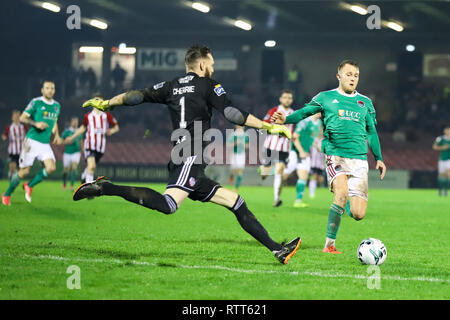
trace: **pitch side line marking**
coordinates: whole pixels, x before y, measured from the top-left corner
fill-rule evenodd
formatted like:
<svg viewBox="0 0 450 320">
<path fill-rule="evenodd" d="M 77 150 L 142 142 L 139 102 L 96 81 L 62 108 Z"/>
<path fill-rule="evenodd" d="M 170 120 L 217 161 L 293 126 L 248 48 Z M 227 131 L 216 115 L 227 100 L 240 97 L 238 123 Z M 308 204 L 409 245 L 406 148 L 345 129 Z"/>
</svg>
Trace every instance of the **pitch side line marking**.
<svg viewBox="0 0 450 320">
<path fill-rule="evenodd" d="M 285 272 L 287 271 L 263 270 L 257 270 L 233 268 L 222 266 L 213 265 L 207 266 L 186 265 L 178 264 L 174 264 L 174 267 L 189 269 L 211 269 L 242 273 L 276 274 L 286 274 L 296 276 L 303 275 L 319 277 L 334 278 L 343 278 L 362 279 L 364 280 L 369 278 L 368 276 L 351 274 L 342 274 L 338 273 L 332 274 L 328 273 L 304 271 L 299 272 L 295 271 Z M 24 257 L 26 257 L 47 260 L 68 261 L 72 261 L 94 263 L 99 263 L 130 264 L 146 266 L 158 267 L 158 263 L 152 263 L 144 261 L 137 261 L 133 260 L 129 261 L 125 261 L 116 259 L 106 259 L 76 258 L 68 258 L 59 256 L 45 255 L 31 255 L 25 254 Z M 398 276 L 393 276 L 388 275 L 380 277 L 383 280 L 410 281 L 437 282 L 445 282 L 450 283 L 450 280 L 435 278 L 430 278 L 421 276 L 419 277 L 405 278 Z"/>
</svg>

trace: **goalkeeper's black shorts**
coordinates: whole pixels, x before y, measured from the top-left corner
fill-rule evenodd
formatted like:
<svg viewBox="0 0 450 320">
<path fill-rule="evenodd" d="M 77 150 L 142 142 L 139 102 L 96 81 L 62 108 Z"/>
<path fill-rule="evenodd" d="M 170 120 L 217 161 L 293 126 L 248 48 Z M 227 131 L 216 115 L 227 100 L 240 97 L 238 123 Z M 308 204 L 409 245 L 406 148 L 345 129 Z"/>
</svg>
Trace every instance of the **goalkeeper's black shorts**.
<svg viewBox="0 0 450 320">
<path fill-rule="evenodd" d="M 168 164 L 169 178 L 167 188 L 179 188 L 189 193 L 189 198 L 196 201 L 206 202 L 210 200 L 221 186 L 220 184 L 208 178 L 204 173 L 206 166 L 205 164 L 194 164 L 195 156 L 187 158 L 182 164 L 176 165 L 172 161 Z"/>
</svg>

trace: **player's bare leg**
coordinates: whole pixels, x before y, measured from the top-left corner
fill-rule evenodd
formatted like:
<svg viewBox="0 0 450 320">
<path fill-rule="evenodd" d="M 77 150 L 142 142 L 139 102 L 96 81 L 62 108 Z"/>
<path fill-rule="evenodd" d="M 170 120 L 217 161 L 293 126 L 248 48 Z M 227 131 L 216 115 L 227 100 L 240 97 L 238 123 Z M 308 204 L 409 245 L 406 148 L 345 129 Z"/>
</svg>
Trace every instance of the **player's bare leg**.
<svg viewBox="0 0 450 320">
<path fill-rule="evenodd" d="M 20 183 L 22 179 L 26 178 L 29 173 L 30 169 L 30 167 L 26 167 L 24 168 L 19 168 L 18 172 L 13 175 L 11 179 L 10 183 L 6 192 L 2 194 L 2 204 L 5 205 L 11 205 L 10 198 L 15 189 Z"/>
<path fill-rule="evenodd" d="M 16 162 L 13 161 L 9 163 L 9 167 L 8 178 L 11 179 L 16 172 Z"/>
<path fill-rule="evenodd" d="M 285 165 L 283 162 L 279 162 L 275 164 L 274 186 L 274 202 L 272 206 L 277 207 L 281 206 L 282 202 L 280 198 L 282 186 L 282 182 L 283 172 L 285 169 Z"/>
<path fill-rule="evenodd" d="M 336 177 L 333 181 L 332 186 L 332 190 L 334 193 L 334 200 L 330 208 L 328 219 L 326 236 L 326 240 L 323 252 L 336 253 L 342 253 L 337 251 L 335 245 L 335 241 L 340 224 L 342 215 L 344 212 L 344 207 L 346 203 L 348 194 L 348 180 L 346 175 L 342 174 Z"/>
<path fill-rule="evenodd" d="M 347 202 L 347 204 L 345 208 L 346 212 L 348 210 L 352 218 L 353 218 L 358 221 L 363 219 L 365 216 L 367 208 L 367 203 L 368 201 L 360 197 L 356 196 L 351 196 L 353 197 L 349 197 L 349 202 Z"/>
<path fill-rule="evenodd" d="M 87 158 L 86 176 L 85 178 L 86 182 L 90 182 L 94 181 L 94 175 L 96 167 L 96 162 L 95 157 L 92 156 Z"/>
<path fill-rule="evenodd" d="M 225 207 L 234 213 L 241 227 L 253 237 L 267 248 L 272 251 L 277 258 L 281 263 L 286 264 L 292 256 L 296 253 L 301 242 L 301 238 L 297 238 L 286 244 L 280 244 L 271 239 L 268 233 L 248 208 L 244 200 L 236 193 L 230 190 L 220 187 L 209 201 Z"/>
</svg>

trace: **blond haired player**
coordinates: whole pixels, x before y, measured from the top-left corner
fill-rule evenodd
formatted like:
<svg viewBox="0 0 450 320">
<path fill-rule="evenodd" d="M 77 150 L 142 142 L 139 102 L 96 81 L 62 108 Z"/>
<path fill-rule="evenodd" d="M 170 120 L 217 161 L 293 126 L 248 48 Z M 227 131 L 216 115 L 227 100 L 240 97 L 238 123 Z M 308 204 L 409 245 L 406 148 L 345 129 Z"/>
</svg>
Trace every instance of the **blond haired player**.
<svg viewBox="0 0 450 320">
<path fill-rule="evenodd" d="M 340 223 L 342 214 L 346 211 L 345 206 L 349 197 L 349 205 L 347 211 L 355 220 L 362 220 L 366 213 L 368 197 L 368 182 L 367 141 L 376 159 L 376 169 L 380 169 L 380 178 L 383 179 L 387 168 L 383 162 L 379 140 L 375 124 L 375 110 L 370 99 L 356 91 L 359 78 L 359 66 L 355 61 L 345 60 L 338 66 L 338 72 L 336 76 L 339 82 L 338 88 L 318 93 L 305 107 L 286 117 L 283 113 L 277 113 L 271 118 L 278 123 L 297 123 L 306 117 L 321 112 L 324 126 L 324 139 L 322 143 L 322 150 L 326 155 L 326 168 L 329 186 L 334 195 L 334 200 L 329 210 L 325 245 L 323 251 L 330 253 L 342 253 L 336 250 L 335 241 Z"/>
</svg>

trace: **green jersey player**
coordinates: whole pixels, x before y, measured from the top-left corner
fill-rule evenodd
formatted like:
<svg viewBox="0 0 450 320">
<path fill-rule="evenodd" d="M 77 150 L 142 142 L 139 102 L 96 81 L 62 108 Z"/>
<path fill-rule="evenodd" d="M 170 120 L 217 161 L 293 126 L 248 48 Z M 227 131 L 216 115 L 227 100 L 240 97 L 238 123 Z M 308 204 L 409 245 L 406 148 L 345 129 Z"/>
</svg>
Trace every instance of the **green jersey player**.
<svg viewBox="0 0 450 320">
<path fill-rule="evenodd" d="M 310 150 L 316 137 L 321 133 L 322 127 L 322 123 L 320 119 L 321 114 L 318 113 L 310 117 L 299 122 L 295 128 L 292 140 L 291 149 L 297 153 L 297 173 L 298 179 L 296 185 L 296 199 L 294 203 L 294 207 L 305 207 L 309 206 L 303 201 L 303 196 L 310 170 L 311 165 Z"/>
<path fill-rule="evenodd" d="M 375 125 L 375 110 L 370 99 L 356 91 L 359 78 L 359 68 L 356 62 L 347 59 L 339 65 L 337 76 L 340 85 L 336 89 L 322 92 L 318 94 L 303 108 L 286 117 L 280 113 L 275 113 L 271 120 L 280 123 L 297 123 L 303 119 L 320 112 L 324 123 L 324 139 L 322 143 L 322 152 L 326 154 L 326 168 L 330 189 L 334 194 L 334 199 L 329 212 L 324 252 L 335 253 L 340 253 L 335 246 L 335 241 L 342 215 L 345 211 L 356 220 L 362 220 L 366 214 L 368 195 L 368 184 L 367 141 L 376 159 L 376 169 L 380 169 L 380 178 L 383 179 L 387 168 L 383 162 L 379 140 Z M 349 197 L 349 205 L 345 205 Z"/>
<path fill-rule="evenodd" d="M 433 150 L 440 151 L 440 155 L 438 163 L 438 178 L 439 196 L 448 196 L 448 188 L 450 181 L 450 126 L 447 126 L 444 130 L 444 135 L 437 137 L 433 146 Z"/>
<path fill-rule="evenodd" d="M 242 181 L 243 171 L 245 167 L 246 157 L 246 149 L 248 146 L 249 138 L 245 131 L 243 126 L 236 125 L 235 130 L 232 135 L 228 138 L 227 144 L 232 151 L 232 154 L 230 170 L 230 175 L 229 180 L 230 184 L 234 182 L 234 190 L 237 192 L 240 185 Z"/>
<path fill-rule="evenodd" d="M 42 96 L 32 99 L 20 117 L 21 122 L 31 127 L 27 133 L 23 143 L 23 147 L 20 155 L 19 164 L 19 170 L 12 178 L 9 187 L 2 196 L 2 203 L 5 205 L 10 205 L 10 197 L 13 192 L 23 178 L 24 179 L 28 174 L 36 158 L 43 163 L 44 167 L 31 181 L 24 184 L 25 197 L 28 202 L 31 202 L 31 198 L 32 188 L 56 170 L 55 157 L 50 146 L 51 135 L 54 134 L 54 138 L 53 143 L 61 144 L 63 142 L 58 130 L 57 120 L 60 113 L 60 104 L 53 99 L 55 92 L 55 84 L 51 81 L 44 81 L 43 86 L 41 90 Z"/>
</svg>

